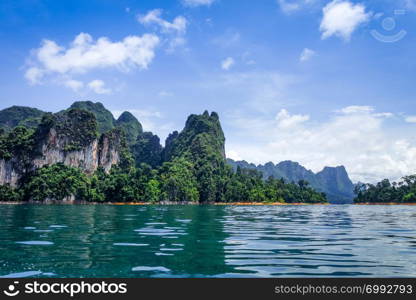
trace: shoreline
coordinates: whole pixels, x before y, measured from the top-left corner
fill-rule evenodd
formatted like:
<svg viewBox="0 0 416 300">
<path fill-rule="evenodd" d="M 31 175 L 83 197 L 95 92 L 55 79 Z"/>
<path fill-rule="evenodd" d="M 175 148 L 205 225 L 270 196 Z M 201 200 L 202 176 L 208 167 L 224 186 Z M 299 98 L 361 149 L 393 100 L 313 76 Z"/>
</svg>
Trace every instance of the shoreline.
<svg viewBox="0 0 416 300">
<path fill-rule="evenodd" d="M 13 202 L 9 202 L 0 202 L 0 205 L 65 205 L 96 205 L 131 206 L 189 206 L 187 205 L 194 206 L 286 206 L 290 205 L 295 206 L 325 205 L 332 205 L 329 203 L 279 203 L 274 203 L 242 202 L 228 203 L 224 202 L 210 203 L 199 203 L 165 202 L 156 203 L 140 202 L 98 202 L 76 201 L 57 201 L 35 202 L 23 202 L 18 201 Z"/>
<path fill-rule="evenodd" d="M 409 206 L 416 205 L 416 203 L 396 203 L 392 202 L 384 203 L 374 202 L 376 203 L 355 203 L 352 205 L 386 205 L 390 206 L 395 205 L 402 205 Z"/>
<path fill-rule="evenodd" d="M 36 202 L 10 202 L 6 201 L 4 202 L 0 202 L 0 205 L 102 205 L 125 206 L 182 206 L 189 205 L 212 206 L 321 206 L 338 206 L 355 205 L 376 206 L 374 205 L 393 206 L 399 205 L 406 206 L 411 206 L 416 205 L 416 203 L 396 203 L 392 202 L 388 203 L 360 203 L 342 204 L 320 203 L 287 203 L 273 202 L 269 203 L 247 202 L 241 202 L 229 203 L 225 202 L 209 203 L 193 203 L 171 202 L 150 203 L 146 202 L 103 202 L 71 201 L 58 201 Z"/>
</svg>

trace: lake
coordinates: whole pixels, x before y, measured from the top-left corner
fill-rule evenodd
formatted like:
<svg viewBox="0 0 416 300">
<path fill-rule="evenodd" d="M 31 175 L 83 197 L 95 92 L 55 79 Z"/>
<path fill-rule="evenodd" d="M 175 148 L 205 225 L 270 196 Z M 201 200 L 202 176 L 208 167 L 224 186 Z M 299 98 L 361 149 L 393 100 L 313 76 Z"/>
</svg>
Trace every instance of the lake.
<svg viewBox="0 0 416 300">
<path fill-rule="evenodd" d="M 124 206 L 102 205 L 0 205 L 0 277 L 323 277 L 416 277 L 416 206 L 224 206 Z"/>
</svg>

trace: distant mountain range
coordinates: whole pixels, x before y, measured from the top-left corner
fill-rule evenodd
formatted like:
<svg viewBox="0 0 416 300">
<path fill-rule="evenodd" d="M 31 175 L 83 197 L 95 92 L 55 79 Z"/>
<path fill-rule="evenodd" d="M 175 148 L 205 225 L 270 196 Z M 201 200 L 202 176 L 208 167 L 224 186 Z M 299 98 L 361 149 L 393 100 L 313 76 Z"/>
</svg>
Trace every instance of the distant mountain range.
<svg viewBox="0 0 416 300">
<path fill-rule="evenodd" d="M 306 180 L 313 188 L 326 194 L 329 201 L 335 204 L 343 204 L 352 203 L 354 196 L 354 185 L 350 179 L 344 166 L 332 167 L 326 167 L 321 171 L 316 174 L 302 166 L 299 163 L 291 161 L 284 161 L 277 164 L 270 162 L 264 165 L 257 165 L 243 161 L 235 161 L 231 159 L 227 159 L 227 163 L 232 166 L 236 171 L 237 167 L 248 169 L 255 169 L 263 173 L 264 180 L 271 176 L 277 179 L 283 178 L 287 182 L 293 182 L 297 183 L 300 180 Z"/>
</svg>

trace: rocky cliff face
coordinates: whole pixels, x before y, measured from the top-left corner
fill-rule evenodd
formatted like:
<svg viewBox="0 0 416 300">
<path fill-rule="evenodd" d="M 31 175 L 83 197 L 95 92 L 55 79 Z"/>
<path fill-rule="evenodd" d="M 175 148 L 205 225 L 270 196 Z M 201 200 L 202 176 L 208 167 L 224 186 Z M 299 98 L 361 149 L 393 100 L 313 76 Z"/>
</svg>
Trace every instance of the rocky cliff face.
<svg viewBox="0 0 416 300">
<path fill-rule="evenodd" d="M 316 174 L 319 181 L 323 186 L 328 196 L 338 200 L 338 202 L 350 202 L 354 197 L 354 185 L 351 181 L 344 166 L 340 166 L 332 168 L 326 167 L 320 172 Z"/>
<path fill-rule="evenodd" d="M 79 150 L 71 151 L 67 151 L 63 150 L 68 143 L 68 138 L 59 136 L 55 130 L 51 129 L 46 140 L 41 147 L 41 154 L 33 160 L 33 164 L 34 168 L 40 168 L 46 165 L 50 165 L 58 163 L 62 163 L 68 166 L 78 168 L 88 174 L 92 174 L 101 166 L 107 173 L 111 168 L 111 166 L 117 164 L 119 160 L 119 153 L 110 137 L 105 135 L 100 139 L 95 139 Z"/>
<path fill-rule="evenodd" d="M 1 158 L 0 163 L 0 185 L 2 185 L 9 184 L 9 185 L 14 187 L 16 186 L 21 175 L 20 174 L 19 169 L 15 167 L 17 163 L 15 159 L 6 160 Z"/>
<path fill-rule="evenodd" d="M 62 163 L 67 166 L 78 168 L 88 175 L 92 174 L 100 167 L 109 172 L 112 166 L 117 164 L 120 160 L 120 153 L 122 145 L 122 138 L 120 132 L 115 129 L 99 136 L 96 133 L 96 124 L 95 117 L 90 113 L 80 110 L 72 110 L 67 113 L 58 117 L 51 115 L 45 118 L 33 134 L 33 143 L 30 155 L 24 159 L 17 153 L 13 153 L 12 158 L 4 158 L 0 159 L 0 185 L 8 184 L 13 187 L 17 186 L 20 179 L 24 174 L 47 165 L 52 165 L 58 163 Z"/>
</svg>

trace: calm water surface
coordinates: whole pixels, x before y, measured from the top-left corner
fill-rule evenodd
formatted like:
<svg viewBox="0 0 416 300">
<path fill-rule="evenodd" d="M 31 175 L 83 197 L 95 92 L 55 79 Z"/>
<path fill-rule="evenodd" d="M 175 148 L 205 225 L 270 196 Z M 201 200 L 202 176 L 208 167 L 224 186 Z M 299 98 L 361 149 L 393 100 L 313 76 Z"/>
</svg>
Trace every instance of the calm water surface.
<svg viewBox="0 0 416 300">
<path fill-rule="evenodd" d="M 355 277 L 416 277 L 416 206 L 204 206 L 124 206 L 88 205 L 0 205 L 0 277 L 229 277 L 317 277 L 326 276 Z"/>
</svg>

